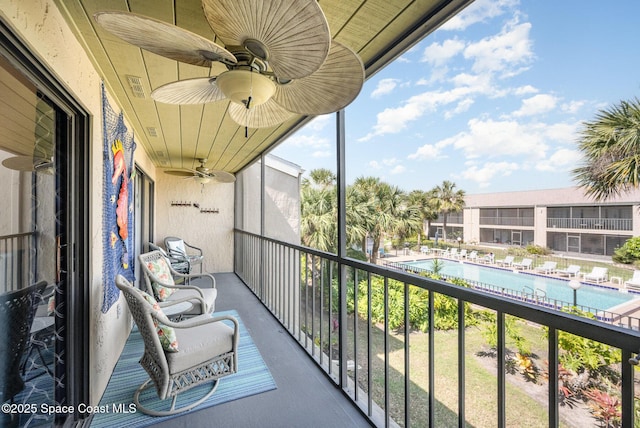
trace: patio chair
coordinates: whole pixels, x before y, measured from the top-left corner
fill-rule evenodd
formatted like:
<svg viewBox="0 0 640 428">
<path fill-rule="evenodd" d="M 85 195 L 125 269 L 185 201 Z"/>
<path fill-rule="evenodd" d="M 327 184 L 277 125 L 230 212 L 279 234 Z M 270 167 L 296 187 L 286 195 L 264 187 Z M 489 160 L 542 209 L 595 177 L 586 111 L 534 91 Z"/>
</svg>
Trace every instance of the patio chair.
<svg viewBox="0 0 640 428">
<path fill-rule="evenodd" d="M 500 259 L 495 261 L 496 264 L 500 266 L 509 267 L 513 264 L 515 256 L 507 256 L 503 259 Z"/>
<path fill-rule="evenodd" d="M 461 259 L 466 259 L 468 257 L 467 250 L 465 249 L 463 249 L 458 253 L 456 258 Z"/>
<path fill-rule="evenodd" d="M 583 274 L 583 278 L 585 281 L 589 281 L 598 283 L 607 281 L 608 277 L 608 269 L 603 267 L 593 267 L 592 272 Z"/>
<path fill-rule="evenodd" d="M 476 262 L 478 261 L 478 254 L 476 250 L 473 250 L 468 254 L 467 259 L 471 261 Z"/>
<path fill-rule="evenodd" d="M 175 271 L 160 251 L 152 251 L 139 255 L 139 259 L 144 278 L 145 291 L 155 297 L 162 307 L 164 302 L 169 302 L 188 299 L 194 306 L 183 315 L 196 315 L 213 312 L 217 293 L 215 278 L 210 274 L 183 274 Z M 191 285 L 178 284 L 175 282 L 181 279 L 189 283 L 194 280 L 204 280 L 210 287 L 202 287 Z"/>
<path fill-rule="evenodd" d="M 556 272 L 554 272 L 560 276 L 576 277 L 579 276 L 581 268 L 579 265 L 570 265 L 565 269 L 556 270 Z"/>
<path fill-rule="evenodd" d="M 523 258 L 521 262 L 513 262 L 511 266 L 516 269 L 520 269 L 525 270 L 531 269 L 533 260 L 529 258 Z"/>
<path fill-rule="evenodd" d="M 166 250 L 170 258 L 178 260 L 187 260 L 190 271 L 186 273 L 191 273 L 191 269 L 196 265 L 199 265 L 201 274 L 203 270 L 202 266 L 203 262 L 203 253 L 200 248 L 190 245 L 182 239 L 178 237 L 169 236 L 164 238 L 164 242 Z"/>
<path fill-rule="evenodd" d="M 207 400 L 216 390 L 220 378 L 236 373 L 238 366 L 238 352 L 239 330 L 238 321 L 230 315 L 213 317 L 206 315 L 179 322 L 170 321 L 152 296 L 134 287 L 121 274 L 116 277 L 116 285 L 124 294 L 127 304 L 144 342 L 144 352 L 139 362 L 150 377 L 135 392 L 133 398 L 138 410 L 153 416 L 167 416 L 190 410 Z M 213 386 L 199 399 L 176 408 L 176 401 L 179 394 L 192 388 L 210 382 Z M 158 398 L 163 401 L 171 397 L 171 404 L 169 410 L 158 410 L 158 406 L 151 403 L 140 404 L 140 394 L 152 384 L 155 388 Z M 233 323 L 233 328 L 226 324 L 225 320 Z"/>
<path fill-rule="evenodd" d="M 160 251 L 166 258 L 169 262 L 174 270 L 180 273 L 185 274 L 189 274 L 191 270 L 191 266 L 189 260 L 186 258 L 181 256 L 179 257 L 170 257 L 164 249 L 150 242 L 148 243 L 149 251 Z"/>
<path fill-rule="evenodd" d="M 554 273 L 557 265 L 557 262 L 551 261 L 544 261 L 543 265 L 535 267 L 534 271 L 546 274 L 550 274 Z"/>
<path fill-rule="evenodd" d="M 420 248 L 420 252 L 423 254 L 429 254 L 431 250 L 430 249 L 428 246 L 421 246 Z"/>
<path fill-rule="evenodd" d="M 640 270 L 634 270 L 632 278 L 624 282 L 624 288 L 629 288 L 640 289 Z"/>
<path fill-rule="evenodd" d="M 0 295 L 0 319 L 6 335 L 0 343 L 0 388 L 1 399 L 3 403 L 13 399 L 15 395 L 24 389 L 25 383 L 21 373 L 21 363 L 31 336 L 31 327 L 39 299 L 47 285 L 45 280 L 16 291 L 11 291 Z"/>
</svg>

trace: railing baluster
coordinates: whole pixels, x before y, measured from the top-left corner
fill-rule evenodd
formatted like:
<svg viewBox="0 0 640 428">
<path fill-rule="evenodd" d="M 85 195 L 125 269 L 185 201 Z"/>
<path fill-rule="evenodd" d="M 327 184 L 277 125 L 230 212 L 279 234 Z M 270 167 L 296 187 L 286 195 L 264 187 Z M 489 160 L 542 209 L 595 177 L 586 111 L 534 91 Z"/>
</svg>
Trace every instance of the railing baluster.
<svg viewBox="0 0 640 428">
<path fill-rule="evenodd" d="M 465 371 L 465 304 L 464 300 L 459 299 L 457 300 L 458 310 L 458 413 L 458 425 L 460 428 L 464 428 L 466 424 L 465 413 L 465 392 L 466 390 Z"/>
<path fill-rule="evenodd" d="M 506 428 L 506 399 L 505 358 L 506 354 L 505 325 L 505 312 L 499 311 L 496 316 L 497 328 L 497 388 L 498 411 L 497 418 L 498 428 Z"/>
</svg>

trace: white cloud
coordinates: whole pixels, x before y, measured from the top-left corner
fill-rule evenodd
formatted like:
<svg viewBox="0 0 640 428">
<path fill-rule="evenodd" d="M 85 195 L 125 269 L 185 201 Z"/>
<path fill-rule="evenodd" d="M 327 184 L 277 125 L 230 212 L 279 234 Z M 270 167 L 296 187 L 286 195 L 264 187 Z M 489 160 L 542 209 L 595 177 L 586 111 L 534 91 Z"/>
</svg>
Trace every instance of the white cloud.
<svg viewBox="0 0 640 428">
<path fill-rule="evenodd" d="M 436 159 L 441 156 L 441 148 L 431 144 L 427 144 L 418 148 L 416 152 L 408 156 L 409 159 L 420 160 L 425 160 Z"/>
<path fill-rule="evenodd" d="M 398 164 L 400 161 L 396 158 L 389 158 L 387 159 L 383 159 L 382 161 L 384 165 L 388 166 L 392 166 Z"/>
<path fill-rule="evenodd" d="M 521 108 L 513 113 L 513 116 L 517 117 L 537 115 L 551 111 L 555 108 L 558 102 L 558 98 L 548 94 L 538 94 L 534 96 L 523 100 Z"/>
<path fill-rule="evenodd" d="M 529 33 L 531 29 L 531 23 L 527 23 L 507 25 L 499 34 L 485 38 L 477 42 L 468 44 L 464 51 L 464 57 L 473 61 L 472 70 L 477 73 L 501 73 L 503 77 L 516 75 L 524 71 L 533 58 L 532 43 L 529 37 Z"/>
<path fill-rule="evenodd" d="M 574 114 L 578 112 L 586 103 L 585 101 L 570 101 L 570 102 L 562 104 L 561 109 L 565 112 L 570 114 Z"/>
<path fill-rule="evenodd" d="M 549 158 L 539 162 L 536 165 L 536 169 L 540 171 L 550 171 L 554 172 L 560 170 L 566 170 L 575 167 L 579 162 L 582 157 L 581 153 L 576 150 L 566 149 L 562 148 L 553 153 Z"/>
<path fill-rule="evenodd" d="M 391 169 L 390 174 L 395 175 L 403 173 L 407 170 L 406 169 L 403 165 L 396 165 L 395 167 Z"/>
<path fill-rule="evenodd" d="M 491 180 L 495 177 L 505 177 L 510 175 L 519 169 L 518 164 L 513 162 L 488 162 L 480 166 L 472 163 L 468 163 L 462 172 L 459 174 L 462 178 L 476 182 L 481 187 L 487 187 L 491 184 Z"/>
<path fill-rule="evenodd" d="M 463 30 L 473 24 L 487 20 L 502 15 L 508 9 L 518 4 L 518 0 L 476 0 L 460 13 L 454 16 L 441 27 L 442 30 L 456 31 Z"/>
<path fill-rule="evenodd" d="M 517 88 L 513 91 L 515 95 L 526 95 L 539 92 L 537 91 L 539 90 L 530 85 L 526 85 Z"/>
<path fill-rule="evenodd" d="M 390 93 L 397 87 L 399 80 L 391 78 L 381 79 L 378 83 L 376 87 L 371 94 L 371 98 L 379 98 L 382 96 Z"/>
<path fill-rule="evenodd" d="M 369 165 L 370 168 L 377 170 L 381 169 L 382 167 L 377 161 L 373 160 L 374 161 L 370 161 L 368 165 Z"/>
<path fill-rule="evenodd" d="M 496 121 L 491 119 L 483 120 L 475 118 L 468 122 L 469 129 L 436 143 L 442 146 L 452 146 L 456 149 L 462 150 L 468 159 L 478 158 L 482 156 L 492 157 L 503 156 L 519 156 L 524 155 L 536 158 L 542 158 L 548 148 L 544 134 L 545 124 L 522 124 L 516 121 L 510 120 Z"/>
<path fill-rule="evenodd" d="M 575 143 L 576 137 L 579 129 L 581 125 L 581 121 L 570 123 L 559 123 L 546 125 L 545 134 L 548 138 L 563 144 L 567 144 L 571 145 Z"/>
<path fill-rule="evenodd" d="M 305 126 L 305 130 L 309 130 L 317 132 L 322 130 L 330 124 L 332 123 L 333 115 L 331 114 L 324 115 L 318 116 L 311 120 L 310 123 Z"/>
<path fill-rule="evenodd" d="M 474 100 L 471 98 L 467 98 L 462 100 L 458 103 L 454 109 L 447 111 L 444 115 L 445 119 L 449 119 L 458 114 L 468 111 L 472 104 L 473 106 Z"/>
<path fill-rule="evenodd" d="M 373 130 L 357 141 L 367 141 L 377 136 L 396 133 L 400 132 L 406 128 L 407 124 L 420 118 L 426 113 L 435 111 L 438 106 L 451 104 L 467 97 L 472 93 L 483 90 L 482 88 L 459 87 L 446 91 L 428 91 L 414 96 L 408 99 L 403 106 L 395 108 L 388 108 L 377 114 L 377 121 L 373 128 Z"/>
<path fill-rule="evenodd" d="M 442 44 L 435 42 L 432 43 L 424 49 L 421 62 L 426 62 L 436 67 L 441 67 L 452 58 L 461 52 L 465 46 L 465 42 L 455 39 L 447 39 Z"/>
</svg>

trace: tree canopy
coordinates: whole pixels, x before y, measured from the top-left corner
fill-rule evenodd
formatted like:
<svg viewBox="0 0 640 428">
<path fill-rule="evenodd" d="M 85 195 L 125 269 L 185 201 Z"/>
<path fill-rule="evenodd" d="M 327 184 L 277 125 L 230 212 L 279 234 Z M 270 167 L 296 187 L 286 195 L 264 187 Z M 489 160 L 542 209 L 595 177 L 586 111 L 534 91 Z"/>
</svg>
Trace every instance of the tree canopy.
<svg viewBox="0 0 640 428">
<path fill-rule="evenodd" d="M 363 253 L 367 251 L 367 238 L 372 241 L 371 262 L 376 263 L 379 248 L 385 237 L 395 237 L 402 240 L 415 235 L 421 235 L 425 221 L 429 222 L 435 220 L 439 213 L 445 213 L 460 211 L 464 205 L 464 191 L 455 189 L 455 184 L 447 181 L 429 191 L 415 190 L 408 193 L 376 177 L 359 177 L 346 190 L 346 237 L 348 247 L 359 247 Z M 301 187 L 302 218 L 301 223 L 302 241 L 304 245 L 324 251 L 337 252 L 337 198 L 335 174 L 325 169 L 311 170 L 308 177 L 303 179 Z"/>
<path fill-rule="evenodd" d="M 637 98 L 631 101 L 622 101 L 618 104 L 599 112 L 594 120 L 585 122 L 581 131 L 578 146 L 584 157 L 584 164 L 573 170 L 574 178 L 587 194 L 601 200 L 623 193 L 639 186 L 640 174 L 640 102 Z"/>
</svg>

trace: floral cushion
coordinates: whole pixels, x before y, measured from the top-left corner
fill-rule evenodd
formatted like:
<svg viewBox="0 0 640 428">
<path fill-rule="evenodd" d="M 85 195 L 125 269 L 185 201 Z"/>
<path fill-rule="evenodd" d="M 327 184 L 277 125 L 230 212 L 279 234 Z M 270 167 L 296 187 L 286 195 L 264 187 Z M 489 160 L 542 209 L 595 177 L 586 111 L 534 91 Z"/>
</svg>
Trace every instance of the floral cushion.
<svg viewBox="0 0 640 428">
<path fill-rule="evenodd" d="M 174 285 L 175 283 L 168 264 L 164 257 L 161 257 L 156 260 L 147 262 L 147 267 L 157 279 L 168 285 Z M 174 288 L 164 287 L 164 286 L 152 280 L 152 286 L 156 298 L 161 301 L 164 301 L 172 295 L 177 290 Z"/>
<path fill-rule="evenodd" d="M 154 317 L 154 322 L 161 345 L 166 352 L 178 352 L 178 343 L 174 329 L 159 322 Z M 164 313 L 155 298 L 142 290 L 138 290 L 145 300 L 152 305 L 153 309 L 154 310 L 159 313 Z"/>
</svg>

